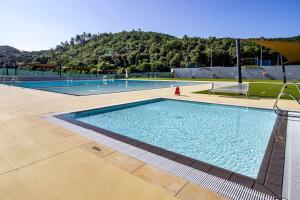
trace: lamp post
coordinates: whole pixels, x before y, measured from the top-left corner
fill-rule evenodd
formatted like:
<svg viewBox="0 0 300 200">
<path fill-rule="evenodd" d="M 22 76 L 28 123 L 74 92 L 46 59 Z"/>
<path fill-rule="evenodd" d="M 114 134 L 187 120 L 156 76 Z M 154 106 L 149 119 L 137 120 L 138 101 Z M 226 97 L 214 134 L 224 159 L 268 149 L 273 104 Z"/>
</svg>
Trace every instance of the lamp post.
<svg viewBox="0 0 300 200">
<path fill-rule="evenodd" d="M 237 59 L 238 75 L 238 83 L 242 83 L 242 76 L 241 65 L 240 50 L 240 39 L 236 39 L 236 55 Z"/>
<path fill-rule="evenodd" d="M 212 68 L 213 64 L 213 50 L 211 46 L 210 55 L 210 59 L 211 57 L 210 61 L 211 73 L 211 80 L 213 77 L 213 72 Z"/>
<path fill-rule="evenodd" d="M 261 48 L 260 59 L 260 66 L 262 66 L 262 59 L 263 51 L 262 53 L 263 47 L 261 44 Z"/>
<path fill-rule="evenodd" d="M 211 59 L 210 60 L 210 65 L 212 68 L 213 64 L 213 49 L 211 47 L 210 55 Z"/>
<path fill-rule="evenodd" d="M 283 77 L 283 83 L 286 83 L 287 80 L 286 79 L 285 65 L 286 63 L 283 62 L 283 59 L 281 54 L 280 53 L 280 58 L 282 67 Z"/>
</svg>

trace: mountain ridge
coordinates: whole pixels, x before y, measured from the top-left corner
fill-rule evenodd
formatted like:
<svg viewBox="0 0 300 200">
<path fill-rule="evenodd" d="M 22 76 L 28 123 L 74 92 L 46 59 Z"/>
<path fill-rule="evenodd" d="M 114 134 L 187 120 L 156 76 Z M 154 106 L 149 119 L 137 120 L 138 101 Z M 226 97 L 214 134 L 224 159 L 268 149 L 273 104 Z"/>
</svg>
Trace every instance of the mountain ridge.
<svg viewBox="0 0 300 200">
<path fill-rule="evenodd" d="M 5 45 L 0 46 L 0 66 L 7 62 L 30 63 L 40 63 L 44 64 L 48 63 L 60 65 L 70 69 L 80 68 L 86 71 L 94 71 L 98 69 L 104 70 L 117 68 L 122 71 L 126 68 L 133 72 L 152 71 L 168 71 L 170 66 L 175 67 L 195 67 L 210 66 L 211 48 L 213 57 L 213 65 L 218 66 L 233 66 L 235 63 L 235 38 L 221 38 L 211 37 L 205 38 L 184 36 L 180 38 L 171 35 L 155 32 L 145 32 L 140 30 L 134 31 L 124 31 L 117 33 L 103 33 L 97 34 L 85 33 L 79 34 L 72 38 L 68 41 L 62 42 L 53 49 L 36 51 L 21 51 L 13 47 Z M 260 55 L 260 47 L 254 44 L 242 40 L 242 57 L 248 57 L 255 58 Z M 268 59 L 275 64 L 278 54 L 268 49 L 264 49 L 264 59 Z M 293 41 L 300 41 L 300 35 L 296 36 L 283 38 L 269 38 L 270 40 Z"/>
</svg>

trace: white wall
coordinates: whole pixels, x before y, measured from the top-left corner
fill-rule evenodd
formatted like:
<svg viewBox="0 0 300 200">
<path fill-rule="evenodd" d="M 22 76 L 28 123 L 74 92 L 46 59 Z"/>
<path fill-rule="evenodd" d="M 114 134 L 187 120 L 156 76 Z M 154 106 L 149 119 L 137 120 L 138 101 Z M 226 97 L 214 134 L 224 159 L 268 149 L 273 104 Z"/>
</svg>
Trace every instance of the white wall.
<svg viewBox="0 0 300 200">
<path fill-rule="evenodd" d="M 210 78 L 212 73 L 214 78 L 237 78 L 238 74 L 237 67 L 221 67 L 217 66 L 210 68 L 211 67 L 195 68 L 175 68 L 175 77 L 180 78 Z M 242 74 L 243 78 L 248 79 L 283 79 L 282 68 L 281 66 L 264 66 L 256 68 L 242 68 Z M 300 80 L 300 65 L 286 65 L 286 75 L 288 80 L 296 80 L 294 79 Z"/>
</svg>

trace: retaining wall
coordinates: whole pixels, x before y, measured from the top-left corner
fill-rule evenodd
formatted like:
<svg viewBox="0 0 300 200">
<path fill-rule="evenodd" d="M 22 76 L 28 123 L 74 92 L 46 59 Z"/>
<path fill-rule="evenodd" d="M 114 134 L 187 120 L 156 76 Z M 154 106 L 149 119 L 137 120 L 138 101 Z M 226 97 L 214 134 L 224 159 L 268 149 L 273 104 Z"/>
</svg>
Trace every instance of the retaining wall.
<svg viewBox="0 0 300 200">
<path fill-rule="evenodd" d="M 176 78 L 212 78 L 210 77 L 217 78 L 237 78 L 238 74 L 237 67 L 221 67 L 217 66 L 210 68 L 211 67 L 193 68 L 175 68 L 174 73 Z M 276 79 L 278 80 L 283 79 L 282 68 L 281 66 L 261 66 L 263 67 L 251 68 L 242 68 L 242 75 L 244 79 Z M 286 65 L 286 76 L 288 80 L 300 80 L 300 65 Z"/>
</svg>

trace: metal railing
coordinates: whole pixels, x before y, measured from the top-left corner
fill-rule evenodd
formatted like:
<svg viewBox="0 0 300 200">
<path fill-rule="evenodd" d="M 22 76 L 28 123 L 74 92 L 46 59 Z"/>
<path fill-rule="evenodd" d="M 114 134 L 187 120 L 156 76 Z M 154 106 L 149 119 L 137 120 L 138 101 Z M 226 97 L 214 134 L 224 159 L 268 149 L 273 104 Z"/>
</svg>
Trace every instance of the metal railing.
<svg viewBox="0 0 300 200">
<path fill-rule="evenodd" d="M 278 103 L 281 97 L 283 96 L 287 96 L 291 98 L 295 101 L 296 101 L 299 106 L 300 104 L 300 99 L 299 99 L 290 93 L 285 93 L 284 91 L 288 85 L 292 85 L 296 86 L 298 92 L 300 95 L 300 88 L 298 84 L 293 82 L 288 82 L 283 85 L 279 94 L 278 95 L 273 107 L 274 112 L 278 115 L 285 116 L 286 116 L 288 112 L 288 116 L 291 117 L 296 117 L 300 118 L 300 111 L 285 110 L 280 108 L 278 105 Z M 286 114 L 283 114 L 284 113 Z"/>
<path fill-rule="evenodd" d="M 12 76 L 10 81 L 13 82 L 19 82 L 19 80 L 17 76 Z"/>
<path fill-rule="evenodd" d="M 173 74 L 170 72 L 140 72 L 136 73 L 128 73 L 128 78 L 173 78 Z"/>
</svg>

